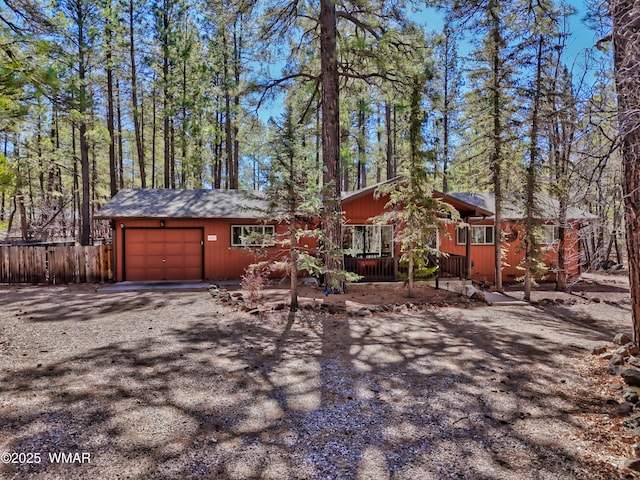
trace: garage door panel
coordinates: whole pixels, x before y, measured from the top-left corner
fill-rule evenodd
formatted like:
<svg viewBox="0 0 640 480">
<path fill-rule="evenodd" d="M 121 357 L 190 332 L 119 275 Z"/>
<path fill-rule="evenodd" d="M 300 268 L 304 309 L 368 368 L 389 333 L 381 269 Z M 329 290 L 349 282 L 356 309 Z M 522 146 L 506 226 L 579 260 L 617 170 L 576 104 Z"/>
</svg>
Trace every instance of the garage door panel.
<svg viewBox="0 0 640 480">
<path fill-rule="evenodd" d="M 185 252 L 185 246 L 183 243 L 177 244 L 179 243 L 167 243 L 166 246 L 166 255 L 169 256 L 183 256 Z"/>
<path fill-rule="evenodd" d="M 129 229 L 126 233 L 127 237 L 127 242 L 130 243 L 144 243 L 146 242 L 147 232 L 144 230 L 133 230 Z"/>
<path fill-rule="evenodd" d="M 165 248 L 164 244 L 158 243 L 151 243 L 144 245 L 145 248 L 143 252 L 140 252 L 140 255 L 144 256 L 147 255 L 151 255 L 164 256 L 165 252 Z"/>
<path fill-rule="evenodd" d="M 187 267 L 200 267 L 201 265 L 201 256 L 195 255 L 185 255 L 184 258 L 184 266 Z"/>
<path fill-rule="evenodd" d="M 140 229 L 128 229 L 125 233 L 125 279 L 133 281 L 156 280 L 193 280 L 202 278 L 203 255 L 202 246 L 202 229 L 148 229 L 142 228 Z"/>
<path fill-rule="evenodd" d="M 185 275 L 189 278 L 195 279 L 201 277 L 201 269 L 198 265 L 198 267 L 186 268 L 184 269 L 185 273 Z"/>
<path fill-rule="evenodd" d="M 167 256 L 164 260 L 167 268 L 182 268 L 184 265 L 183 256 Z"/>
<path fill-rule="evenodd" d="M 186 271 L 182 268 L 173 268 L 169 267 L 164 270 L 165 278 L 163 279 L 168 280 L 184 280 L 186 275 Z"/>
</svg>

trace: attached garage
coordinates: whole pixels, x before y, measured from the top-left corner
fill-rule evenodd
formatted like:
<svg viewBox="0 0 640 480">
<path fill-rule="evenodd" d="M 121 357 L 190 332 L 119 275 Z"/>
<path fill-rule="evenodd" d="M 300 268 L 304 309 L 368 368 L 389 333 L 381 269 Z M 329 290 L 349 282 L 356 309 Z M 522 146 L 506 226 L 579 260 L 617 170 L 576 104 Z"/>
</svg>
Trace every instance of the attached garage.
<svg viewBox="0 0 640 480">
<path fill-rule="evenodd" d="M 199 280 L 203 278 L 203 230 L 199 228 L 129 228 L 124 231 L 124 279 L 131 281 L 175 280 Z"/>
<path fill-rule="evenodd" d="M 121 191 L 97 212 L 94 218 L 109 220 L 112 226 L 115 277 L 116 281 L 150 281 L 215 280 L 239 279 L 248 265 L 263 258 L 238 243 L 232 233 L 239 228 L 266 228 L 259 219 L 264 206 L 257 193 L 227 190 L 126 189 Z M 270 247 L 271 252 L 276 252 L 276 247 Z"/>
</svg>

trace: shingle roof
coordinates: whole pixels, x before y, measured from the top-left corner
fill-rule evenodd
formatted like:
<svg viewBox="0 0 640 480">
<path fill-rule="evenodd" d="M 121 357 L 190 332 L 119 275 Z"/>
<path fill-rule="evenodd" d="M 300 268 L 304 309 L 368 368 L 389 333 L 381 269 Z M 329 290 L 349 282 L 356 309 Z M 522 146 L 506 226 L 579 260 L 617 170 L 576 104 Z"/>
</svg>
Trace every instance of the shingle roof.
<svg viewBox="0 0 640 480">
<path fill-rule="evenodd" d="M 97 212 L 94 218 L 240 218 L 253 219 L 263 217 L 266 205 L 262 198 L 265 193 L 257 191 L 220 190 L 203 189 L 195 190 L 153 189 L 123 189 Z M 495 201 L 493 193 L 475 193 L 449 192 L 442 195 L 444 199 L 448 196 L 490 213 L 495 212 Z M 537 219 L 554 219 L 558 217 L 559 206 L 557 201 L 546 195 L 536 194 Z M 503 201 L 503 220 L 517 220 L 525 217 L 524 202 L 518 202 L 512 199 Z M 566 217 L 571 220 L 593 219 L 597 216 L 569 206 Z M 348 201 L 356 198 L 377 188 L 379 184 L 361 190 L 361 191 L 343 193 L 343 200 Z"/>
<path fill-rule="evenodd" d="M 261 192 L 251 192 L 232 190 L 210 190 L 206 189 L 192 190 L 152 189 L 124 189 L 119 192 L 96 213 L 95 218 L 259 218 L 264 210 L 264 202 L 260 200 Z"/>
<path fill-rule="evenodd" d="M 535 217 L 539 219 L 558 219 L 560 210 L 559 202 L 545 194 L 535 194 Z M 446 195 L 456 198 L 485 209 L 495 213 L 495 197 L 493 193 L 476 193 L 450 192 Z M 502 218 L 506 220 L 518 220 L 522 219 L 526 216 L 524 199 L 518 199 L 510 198 L 503 200 L 502 206 Z M 592 214 L 575 207 L 567 207 L 567 219 L 572 220 L 585 220 L 598 218 Z"/>
</svg>

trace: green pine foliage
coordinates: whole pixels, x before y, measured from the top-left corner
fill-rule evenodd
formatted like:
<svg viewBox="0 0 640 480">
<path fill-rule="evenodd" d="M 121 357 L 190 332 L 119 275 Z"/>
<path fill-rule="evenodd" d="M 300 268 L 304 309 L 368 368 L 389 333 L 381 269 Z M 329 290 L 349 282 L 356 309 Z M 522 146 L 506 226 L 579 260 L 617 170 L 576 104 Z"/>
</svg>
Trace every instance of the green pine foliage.
<svg viewBox="0 0 640 480">
<path fill-rule="evenodd" d="M 421 94 L 428 76 L 424 73 L 416 75 L 413 79 L 410 100 L 410 125 L 409 134 L 410 154 L 406 176 L 378 187 L 376 194 L 379 198 L 388 194 L 389 200 L 386 205 L 386 211 L 373 219 L 376 223 L 396 225 L 395 240 L 400 246 L 401 256 L 400 260 L 408 265 L 408 279 L 409 297 L 413 296 L 414 272 L 428 267 L 429 258 L 435 258 L 439 253 L 437 247 L 437 236 L 445 231 L 445 223 L 459 221 L 459 213 L 450 205 L 433 196 L 433 187 L 427 173 L 426 162 L 429 153 L 423 149 L 424 140 L 421 133 L 425 115 L 421 105 Z"/>
</svg>

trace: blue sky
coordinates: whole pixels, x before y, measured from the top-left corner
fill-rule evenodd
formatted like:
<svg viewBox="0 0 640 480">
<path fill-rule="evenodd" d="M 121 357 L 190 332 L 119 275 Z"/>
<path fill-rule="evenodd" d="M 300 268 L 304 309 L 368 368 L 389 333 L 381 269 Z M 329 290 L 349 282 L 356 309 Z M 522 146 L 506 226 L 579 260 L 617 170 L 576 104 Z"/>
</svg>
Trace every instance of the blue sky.
<svg viewBox="0 0 640 480">
<path fill-rule="evenodd" d="M 578 0 L 570 0 L 568 1 L 578 12 L 570 18 L 570 24 L 571 36 L 567 43 L 567 52 L 564 62 L 574 71 L 575 77 L 580 77 L 586 66 L 586 58 L 590 52 L 594 52 L 594 45 L 600 37 L 598 33 L 588 27 L 583 20 L 587 13 L 585 2 Z M 413 18 L 418 23 L 424 25 L 428 32 L 441 32 L 444 21 L 442 13 L 431 8 L 427 8 Z M 279 99 L 274 101 L 265 101 L 259 113 L 262 118 L 266 120 L 271 116 L 277 117 L 281 112 L 283 102 Z M 470 46 L 461 41 L 459 55 L 464 56 L 469 52 Z M 591 82 L 595 77 L 593 72 L 597 71 L 597 65 L 591 64 L 591 73 L 587 75 L 587 81 Z M 272 69 L 274 75 L 278 74 L 277 67 Z M 601 59 L 603 54 L 595 51 Z"/>
<path fill-rule="evenodd" d="M 569 0 L 567 3 L 575 8 L 577 12 L 570 19 L 570 26 L 571 36 L 567 43 L 567 54 L 565 60 L 568 65 L 572 65 L 577 62 L 576 67 L 584 66 L 585 54 L 592 51 L 595 44 L 600 38 L 599 34 L 585 25 L 584 19 L 587 14 L 586 6 L 584 1 L 576 0 Z M 440 32 L 444 22 L 442 13 L 431 8 L 425 9 L 423 13 L 415 17 L 415 20 L 424 25 L 428 31 Z M 459 52 L 462 57 L 467 53 L 468 47 L 461 43 Z"/>
</svg>

